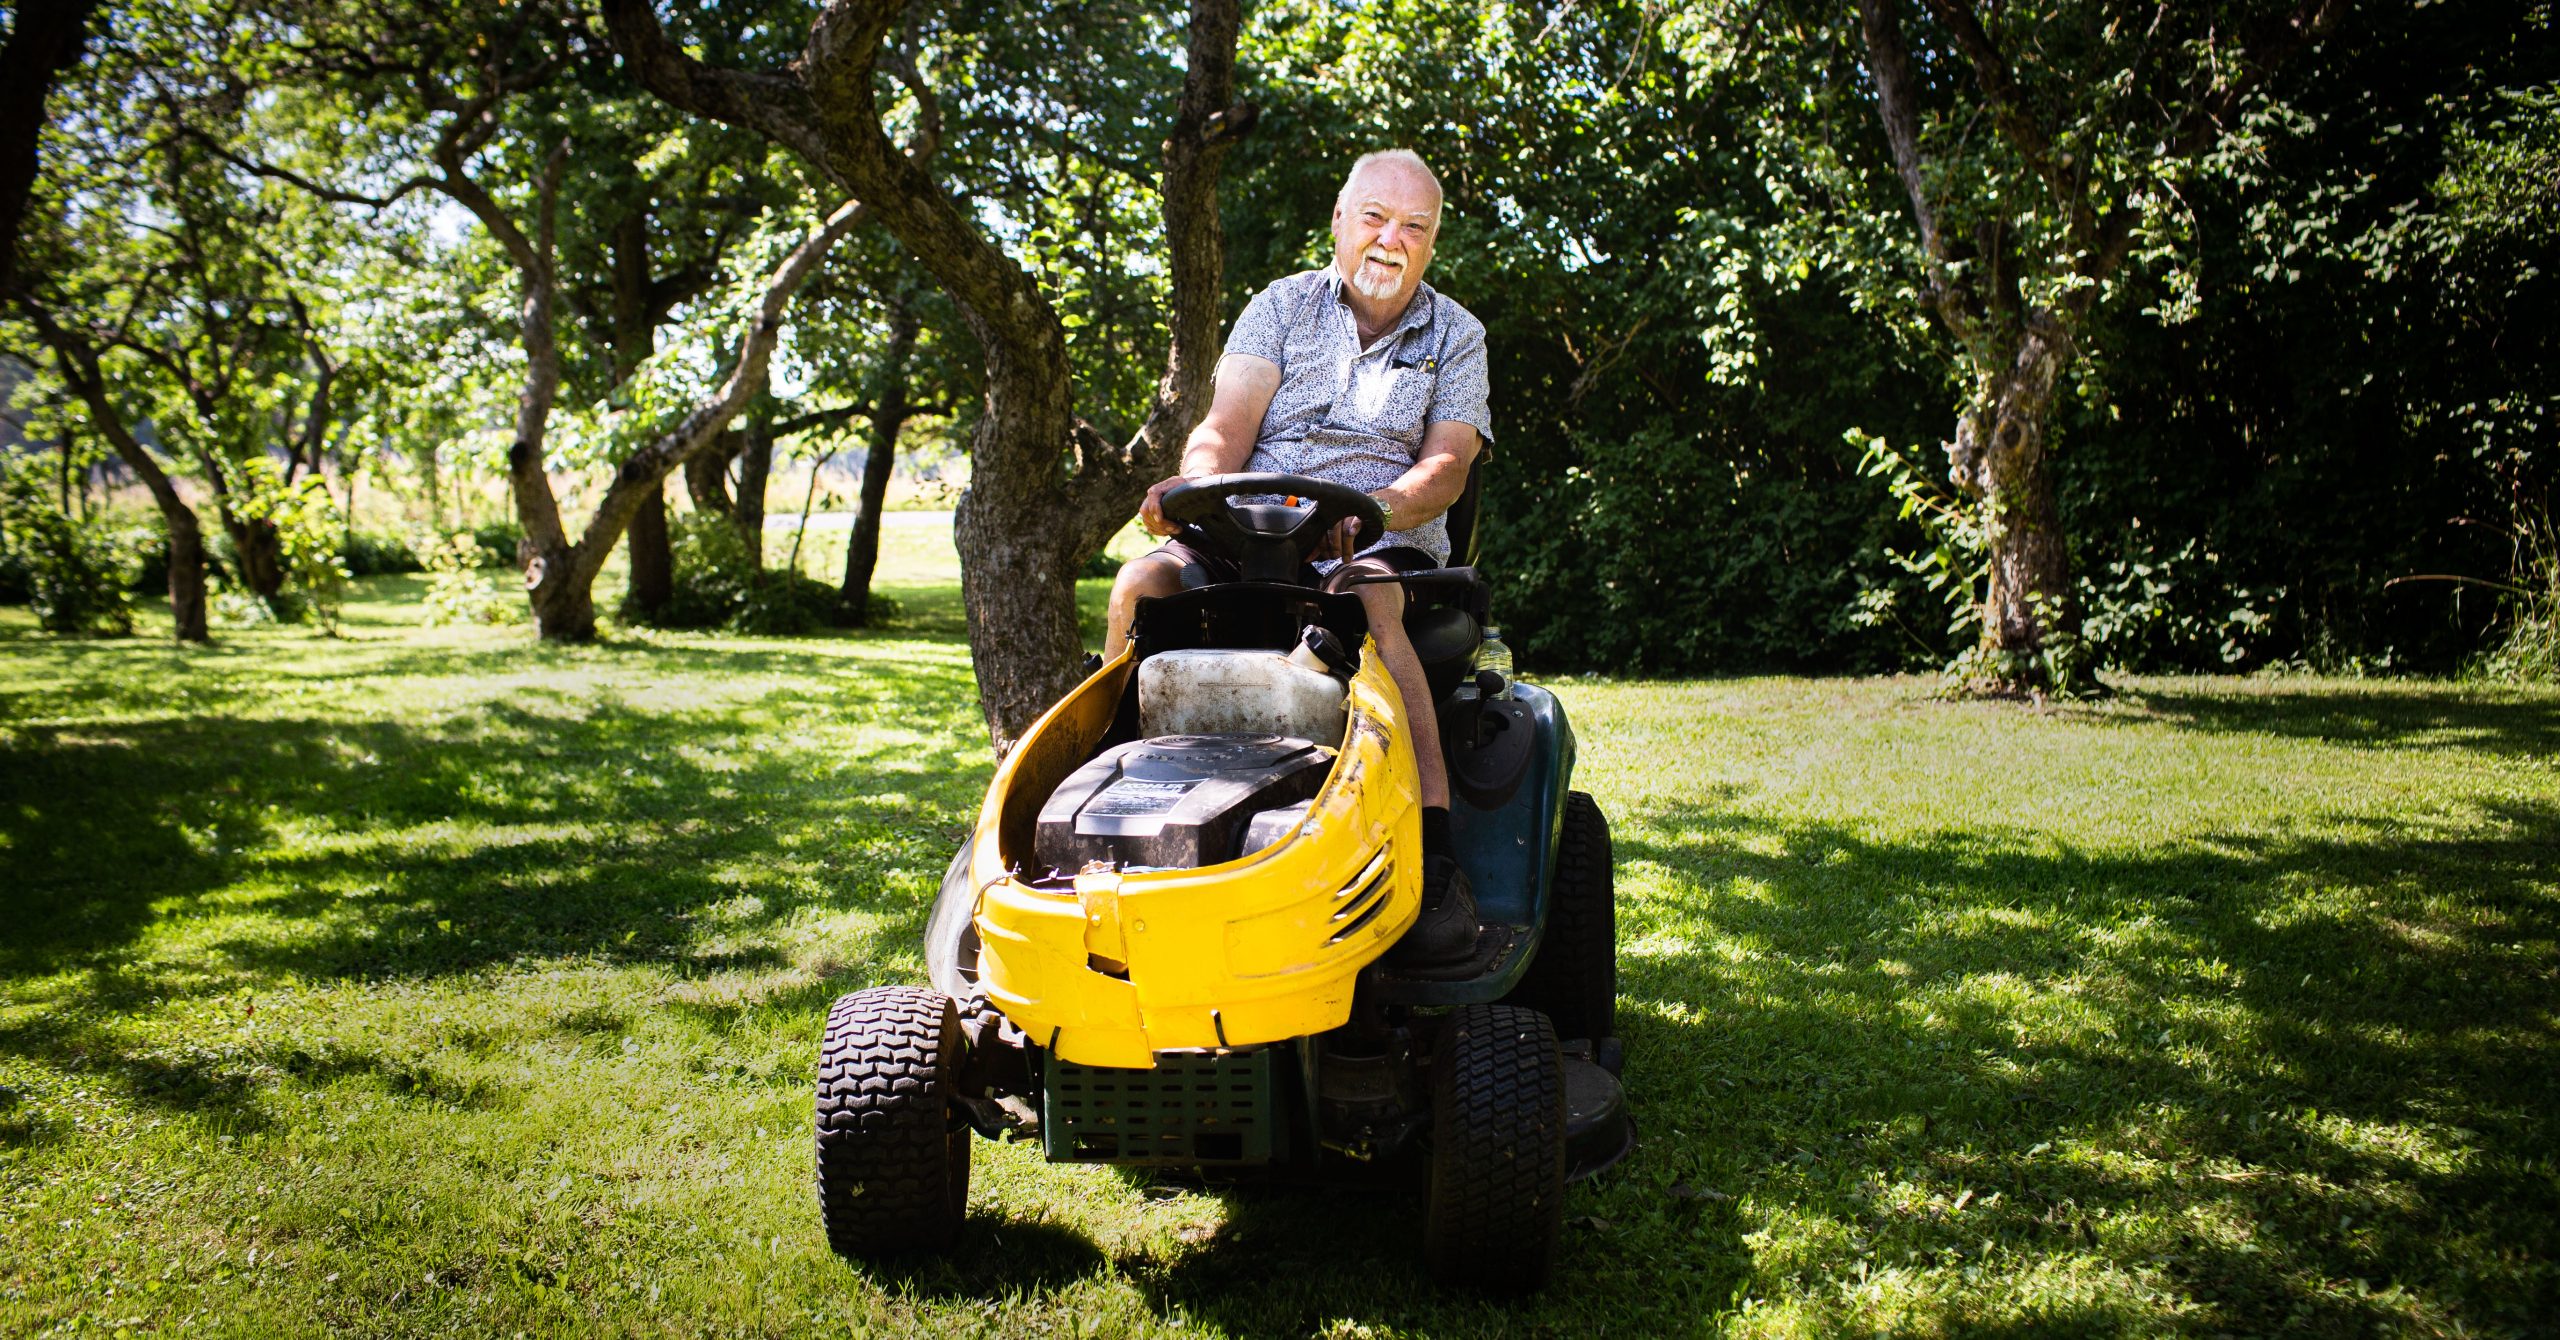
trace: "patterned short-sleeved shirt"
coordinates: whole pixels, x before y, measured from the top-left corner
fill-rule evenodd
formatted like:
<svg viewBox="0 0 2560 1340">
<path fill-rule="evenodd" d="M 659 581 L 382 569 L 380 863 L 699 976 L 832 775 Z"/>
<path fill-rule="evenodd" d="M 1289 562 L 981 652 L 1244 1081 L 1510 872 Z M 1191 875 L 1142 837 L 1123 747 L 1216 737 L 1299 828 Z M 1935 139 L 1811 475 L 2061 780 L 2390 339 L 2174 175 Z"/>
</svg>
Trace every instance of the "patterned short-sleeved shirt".
<svg viewBox="0 0 2560 1340">
<path fill-rule="evenodd" d="M 1492 439 L 1484 325 L 1454 301 L 1421 283 L 1396 326 L 1364 350 L 1337 271 L 1328 268 L 1299 273 L 1275 282 L 1251 299 L 1229 333 L 1224 352 L 1261 357 L 1281 369 L 1281 382 L 1262 421 L 1247 471 L 1304 474 L 1370 492 L 1391 485 L 1415 463 L 1430 424 L 1452 420 L 1472 424 L 1487 442 Z M 1451 547 L 1444 516 L 1409 530 L 1391 532 L 1372 547 L 1408 544 L 1445 563 Z"/>
</svg>

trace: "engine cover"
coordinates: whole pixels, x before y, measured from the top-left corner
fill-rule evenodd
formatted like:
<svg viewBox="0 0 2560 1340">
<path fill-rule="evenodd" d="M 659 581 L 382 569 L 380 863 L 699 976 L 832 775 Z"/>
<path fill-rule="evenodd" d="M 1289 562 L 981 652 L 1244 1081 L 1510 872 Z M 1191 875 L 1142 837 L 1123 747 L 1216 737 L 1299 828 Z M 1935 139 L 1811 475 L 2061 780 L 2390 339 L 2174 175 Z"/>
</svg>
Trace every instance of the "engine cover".
<svg viewBox="0 0 2560 1340">
<path fill-rule="evenodd" d="M 1055 790 L 1040 811 L 1033 849 L 1037 862 L 1068 875 L 1095 861 L 1167 868 L 1190 868 L 1236 858 L 1246 827 L 1256 813 L 1306 800 L 1317 792 L 1330 767 L 1330 757 L 1307 739 L 1267 735 L 1168 735 L 1112 747 L 1078 769 Z"/>
</svg>

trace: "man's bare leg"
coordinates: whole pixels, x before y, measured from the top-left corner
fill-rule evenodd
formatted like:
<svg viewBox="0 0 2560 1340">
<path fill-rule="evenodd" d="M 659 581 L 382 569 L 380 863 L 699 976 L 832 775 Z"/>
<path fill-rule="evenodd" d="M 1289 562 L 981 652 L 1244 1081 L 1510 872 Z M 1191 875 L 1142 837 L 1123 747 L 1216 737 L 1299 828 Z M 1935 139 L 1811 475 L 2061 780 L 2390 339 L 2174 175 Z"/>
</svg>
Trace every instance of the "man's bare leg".
<svg viewBox="0 0 2560 1340">
<path fill-rule="evenodd" d="M 1398 583 L 1378 582 L 1354 587 L 1363 602 L 1371 637 L 1376 641 L 1382 661 L 1399 688 L 1420 776 L 1421 804 L 1446 809 L 1450 803 L 1445 761 L 1437 728 L 1436 711 L 1421 664 L 1401 623 L 1406 594 Z"/>
<path fill-rule="evenodd" d="M 1181 564 L 1169 555 L 1151 552 L 1124 563 L 1117 576 L 1108 603 L 1102 657 L 1105 663 L 1117 658 L 1126 647 L 1138 600 L 1179 594 L 1181 588 Z"/>
<path fill-rule="evenodd" d="M 1449 792 L 1433 700 L 1422 667 L 1401 622 L 1406 596 L 1400 584 L 1382 582 L 1357 586 L 1377 654 L 1396 683 L 1405 707 L 1406 726 L 1415 752 L 1423 811 L 1424 903 L 1416 922 L 1391 951 L 1391 960 L 1407 971 L 1425 972 L 1456 969 L 1470 961 L 1479 936 L 1476 907 L 1464 873 L 1449 848 Z M 1336 582 L 1348 575 L 1338 570 Z"/>
</svg>

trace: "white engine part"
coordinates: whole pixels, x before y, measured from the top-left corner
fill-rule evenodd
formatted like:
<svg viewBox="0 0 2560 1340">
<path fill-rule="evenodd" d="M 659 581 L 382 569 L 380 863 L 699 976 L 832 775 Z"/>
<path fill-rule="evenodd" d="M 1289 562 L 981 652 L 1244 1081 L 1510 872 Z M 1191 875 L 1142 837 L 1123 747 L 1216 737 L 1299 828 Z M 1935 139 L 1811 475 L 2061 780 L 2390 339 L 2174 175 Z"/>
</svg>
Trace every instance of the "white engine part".
<svg viewBox="0 0 2560 1340">
<path fill-rule="evenodd" d="M 1143 736 L 1219 734 L 1266 734 L 1298 737 L 1338 748 L 1347 730 L 1347 697 L 1344 683 L 1323 670 L 1309 667 L 1312 656 L 1268 651 L 1195 649 L 1161 652 L 1142 661 L 1138 668 L 1140 729 Z"/>
</svg>

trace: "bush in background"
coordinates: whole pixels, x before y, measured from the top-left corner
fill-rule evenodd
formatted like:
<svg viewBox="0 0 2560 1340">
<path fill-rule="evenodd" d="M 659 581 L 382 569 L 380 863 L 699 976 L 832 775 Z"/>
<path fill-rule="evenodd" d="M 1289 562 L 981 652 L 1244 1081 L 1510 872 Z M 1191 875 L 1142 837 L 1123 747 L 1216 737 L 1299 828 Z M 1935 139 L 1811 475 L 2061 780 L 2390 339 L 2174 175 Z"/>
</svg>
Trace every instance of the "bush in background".
<svg viewBox="0 0 2560 1340">
<path fill-rule="evenodd" d="M 2560 533 L 2548 512 L 2520 519 L 2514 530 L 2516 553 L 2514 580 L 2504 587 L 2510 599 L 2503 639 L 2469 668 L 2481 677 L 2520 682 L 2560 683 Z"/>
<path fill-rule="evenodd" d="M 140 561 L 142 536 L 100 514 L 81 520 L 59 511 L 43 484 L 26 468 L 0 464 L 0 571 L 23 588 L 43 630 L 62 635 L 130 635 L 136 621 L 131 596 L 132 576 Z"/>
<path fill-rule="evenodd" d="M 337 553 L 341 563 L 350 575 L 358 577 L 422 572 L 426 566 L 408 538 L 391 532 L 357 529 L 345 533 Z"/>
<path fill-rule="evenodd" d="M 427 621 L 431 626 L 472 625 L 504 625 L 523 617 L 524 603 L 506 592 L 488 575 L 488 550 L 475 533 L 466 531 L 438 537 L 431 532 L 421 534 L 406 547 L 424 555 L 424 566 L 430 575 L 424 605 Z"/>
<path fill-rule="evenodd" d="M 645 622 L 664 628 L 712 628 L 759 635 L 803 635 L 827 628 L 836 594 L 831 586 L 796 572 L 764 570 L 733 523 L 723 517 L 696 513 L 675 520 L 672 539 L 675 562 L 675 590 L 663 610 Z"/>
<path fill-rule="evenodd" d="M 511 519 L 479 524 L 468 533 L 486 556 L 479 566 L 518 568 L 524 535 L 521 525 Z"/>
</svg>

